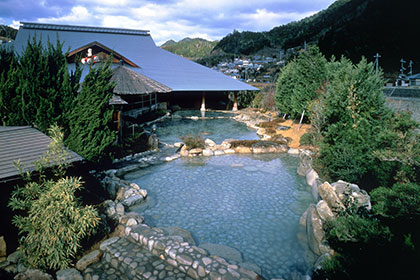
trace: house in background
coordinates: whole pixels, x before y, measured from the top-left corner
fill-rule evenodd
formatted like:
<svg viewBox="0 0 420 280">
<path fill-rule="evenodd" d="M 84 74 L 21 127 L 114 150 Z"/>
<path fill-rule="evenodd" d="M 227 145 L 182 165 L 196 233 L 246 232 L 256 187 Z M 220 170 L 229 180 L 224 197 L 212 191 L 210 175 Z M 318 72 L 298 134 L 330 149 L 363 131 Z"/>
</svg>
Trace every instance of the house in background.
<svg viewBox="0 0 420 280">
<path fill-rule="evenodd" d="M 235 97 L 243 91 L 254 91 L 259 90 L 247 84 L 231 78 L 218 72 L 157 47 L 148 31 L 127 29 L 94 27 L 46 24 L 22 22 L 13 45 L 15 51 L 19 53 L 23 51 L 28 41 L 34 36 L 46 46 L 48 41 L 53 42 L 60 40 L 63 44 L 63 50 L 70 50 L 68 57 L 70 71 L 75 69 L 75 65 L 82 59 L 87 57 L 89 49 L 96 58 L 105 61 L 112 53 L 114 68 L 123 65 L 125 70 L 119 70 L 130 76 L 133 71 L 142 76 L 131 75 L 131 79 L 139 79 L 138 84 L 147 79 L 165 87 L 165 91 L 156 91 L 157 102 L 166 102 L 169 106 L 173 105 L 204 110 L 208 108 L 221 108 L 226 109 L 227 97 L 229 93 L 233 92 Z M 143 93 L 136 93 L 132 90 L 130 94 L 126 94 L 115 92 L 116 97 L 127 102 L 129 111 L 141 108 L 131 108 L 141 99 L 147 96 Z M 90 67 L 85 67 L 82 79 L 88 72 Z M 144 110 L 137 110 L 138 114 Z M 123 115 L 127 112 L 123 111 Z"/>
<path fill-rule="evenodd" d="M 418 86 L 416 87 L 420 86 L 420 73 L 416 74 L 415 74 L 407 77 L 408 82 L 410 86 Z"/>
</svg>

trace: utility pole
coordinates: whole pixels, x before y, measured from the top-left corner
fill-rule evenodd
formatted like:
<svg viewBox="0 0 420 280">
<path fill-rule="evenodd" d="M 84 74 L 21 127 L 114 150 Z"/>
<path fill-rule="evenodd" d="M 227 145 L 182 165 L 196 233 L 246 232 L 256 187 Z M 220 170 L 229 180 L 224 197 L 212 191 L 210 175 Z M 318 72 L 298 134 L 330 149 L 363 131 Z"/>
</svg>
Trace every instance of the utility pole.
<svg viewBox="0 0 420 280">
<path fill-rule="evenodd" d="M 404 72 L 406 69 L 404 66 L 404 65 L 406 62 L 402 57 L 400 61 L 401 65 L 400 71 L 403 76 Z"/>
<path fill-rule="evenodd" d="M 411 59 L 409 62 L 409 71 L 408 75 L 411 76 L 413 73 L 412 69 L 413 67 L 413 62 Z"/>
<path fill-rule="evenodd" d="M 375 57 L 374 55 L 375 61 L 376 71 L 376 75 L 378 75 L 379 67 L 379 58 L 382 57 L 378 54 L 380 53 L 376 53 Z"/>
</svg>

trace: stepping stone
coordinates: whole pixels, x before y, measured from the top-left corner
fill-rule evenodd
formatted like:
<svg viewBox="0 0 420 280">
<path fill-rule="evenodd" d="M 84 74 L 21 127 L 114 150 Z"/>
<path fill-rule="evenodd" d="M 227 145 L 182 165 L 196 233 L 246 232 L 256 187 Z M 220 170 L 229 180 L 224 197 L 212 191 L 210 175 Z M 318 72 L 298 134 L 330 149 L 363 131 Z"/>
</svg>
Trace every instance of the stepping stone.
<svg viewBox="0 0 420 280">
<path fill-rule="evenodd" d="M 169 236 L 179 236 L 183 238 L 185 242 L 187 242 L 191 245 L 195 245 L 196 243 L 191 233 L 183 228 L 172 226 L 168 227 L 162 227 L 163 230 L 168 233 Z"/>
<path fill-rule="evenodd" d="M 199 247 L 204 249 L 208 251 L 210 255 L 218 256 L 223 258 L 227 260 L 228 261 L 232 261 L 238 263 L 242 263 L 243 261 L 242 255 L 240 251 L 231 247 L 219 244 L 215 244 L 208 243 L 204 244 L 200 244 L 200 246 Z"/>
</svg>

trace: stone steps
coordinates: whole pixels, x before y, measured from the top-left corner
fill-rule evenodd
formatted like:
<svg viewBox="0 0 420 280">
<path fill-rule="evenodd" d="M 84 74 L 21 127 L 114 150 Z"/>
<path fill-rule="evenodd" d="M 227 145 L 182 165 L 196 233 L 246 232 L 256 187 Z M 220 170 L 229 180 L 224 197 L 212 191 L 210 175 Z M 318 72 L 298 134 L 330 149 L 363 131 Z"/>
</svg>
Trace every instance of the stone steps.
<svg viewBox="0 0 420 280">
<path fill-rule="evenodd" d="M 83 271 L 84 280 L 107 280 L 120 279 L 124 280 L 135 279 L 147 279 L 151 280 L 164 279 L 172 280 L 184 279 L 193 280 L 188 276 L 179 270 L 158 257 L 153 255 L 148 249 L 138 243 L 130 241 L 130 238 L 115 238 L 106 243 L 109 244 L 101 245 L 101 249 L 104 254 L 99 262 L 90 266 Z"/>
</svg>

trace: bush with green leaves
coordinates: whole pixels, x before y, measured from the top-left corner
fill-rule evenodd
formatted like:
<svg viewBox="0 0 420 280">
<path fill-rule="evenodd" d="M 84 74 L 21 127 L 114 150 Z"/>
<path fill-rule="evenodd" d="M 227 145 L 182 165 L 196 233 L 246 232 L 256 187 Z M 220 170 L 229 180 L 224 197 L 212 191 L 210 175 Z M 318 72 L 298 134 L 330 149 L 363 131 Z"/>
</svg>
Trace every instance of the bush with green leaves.
<svg viewBox="0 0 420 280">
<path fill-rule="evenodd" d="M 34 173 L 23 173 L 21 168 L 21 173 L 26 182 L 24 186 L 16 186 L 9 201 L 9 205 L 14 211 L 18 211 L 23 214 L 14 216 L 13 223 L 19 228 L 20 240 L 20 248 L 27 266 L 47 270 L 57 270 L 69 267 L 80 248 L 81 240 L 94 232 L 99 220 L 97 211 L 91 206 L 83 206 L 74 193 L 82 188 L 81 178 L 63 177 L 65 172 L 65 165 L 61 163 L 65 161 L 66 155 L 63 143 L 63 133 L 56 127 L 51 127 L 50 132 L 53 140 L 46 156 L 37 162 L 36 174 L 40 177 L 33 179 Z M 52 167 L 52 177 L 47 177 L 46 169 L 52 161 L 59 166 Z"/>
<path fill-rule="evenodd" d="M 110 80 L 112 76 L 111 64 L 109 62 L 101 65 L 96 64 L 85 77 L 81 87 L 81 90 L 74 101 L 72 110 L 69 116 L 69 134 L 66 140 L 68 147 L 90 161 L 97 162 L 110 157 L 110 151 L 112 144 L 116 141 L 117 137 L 116 131 L 112 131 L 113 113 L 113 108 L 109 105 L 109 101 L 112 97 L 114 85 Z"/>
<path fill-rule="evenodd" d="M 242 91 L 237 94 L 237 98 L 238 108 L 246 108 L 251 106 L 253 101 L 255 98 L 257 93 L 253 91 Z"/>
<path fill-rule="evenodd" d="M 417 266 L 420 261 L 420 234 L 417 229 L 420 225 L 420 184 L 408 183 L 410 184 L 397 184 L 390 188 L 382 187 L 376 189 L 371 192 L 372 206 L 372 211 L 359 212 L 355 211 L 343 213 L 336 219 L 327 222 L 324 227 L 329 245 L 336 251 L 336 255 L 331 259 L 324 262 L 321 270 L 316 271 L 313 279 L 415 279 L 418 273 Z"/>
<path fill-rule="evenodd" d="M 183 141 L 185 145 L 188 150 L 197 148 L 201 148 L 201 149 L 205 148 L 205 142 L 201 135 L 199 134 L 195 135 L 187 135 L 181 138 Z"/>
</svg>

